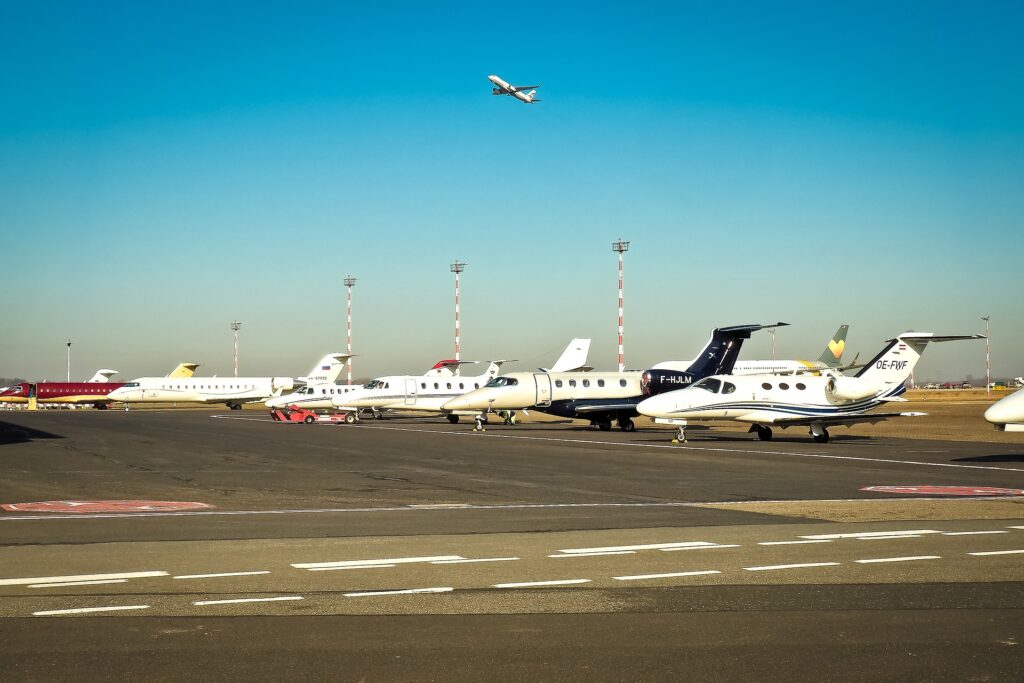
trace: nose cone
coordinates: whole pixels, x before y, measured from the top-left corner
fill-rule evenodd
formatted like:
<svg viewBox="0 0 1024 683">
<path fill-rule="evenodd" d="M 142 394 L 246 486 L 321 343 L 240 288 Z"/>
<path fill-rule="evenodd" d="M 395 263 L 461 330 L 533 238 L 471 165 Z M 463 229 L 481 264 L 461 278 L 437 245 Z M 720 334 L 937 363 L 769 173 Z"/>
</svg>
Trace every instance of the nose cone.
<svg viewBox="0 0 1024 683">
<path fill-rule="evenodd" d="M 666 394 L 645 399 L 637 405 L 637 411 L 642 415 L 650 417 L 672 417 L 668 412 L 675 408 L 675 401 Z"/>
<path fill-rule="evenodd" d="M 504 406 L 495 404 L 491 401 L 501 392 L 496 392 L 490 389 L 478 389 L 454 398 L 444 404 L 443 409 L 448 411 L 463 410 L 484 410 L 489 407 L 500 408 L 504 408 Z"/>
<path fill-rule="evenodd" d="M 1019 391 L 1014 394 L 1003 399 L 990 406 L 984 413 L 984 418 L 991 423 L 998 424 L 1005 424 L 1020 423 L 1024 422 L 1024 391 Z"/>
</svg>

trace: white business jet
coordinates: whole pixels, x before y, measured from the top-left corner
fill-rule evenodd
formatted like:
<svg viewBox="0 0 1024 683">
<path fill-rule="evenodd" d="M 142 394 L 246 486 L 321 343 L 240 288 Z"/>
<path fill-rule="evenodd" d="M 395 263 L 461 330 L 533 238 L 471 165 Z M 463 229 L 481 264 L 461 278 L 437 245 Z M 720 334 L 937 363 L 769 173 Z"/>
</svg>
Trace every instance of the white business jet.
<svg viewBox="0 0 1024 683">
<path fill-rule="evenodd" d="M 344 361 L 338 361 L 342 357 L 348 358 L 346 354 L 328 354 L 317 363 L 305 378 L 276 377 L 142 377 L 129 382 L 107 395 L 108 399 L 127 404 L 152 402 L 177 403 L 225 404 L 234 411 L 240 409 L 243 403 L 262 401 L 306 383 L 310 377 L 337 378 L 344 366 Z"/>
<path fill-rule="evenodd" d="M 867 412 L 888 402 L 906 400 L 898 397 L 905 392 L 905 384 L 928 343 L 983 338 L 983 335 L 937 336 L 931 333 L 907 332 L 888 342 L 886 347 L 854 377 L 828 370 L 817 375 L 799 375 L 792 377 L 774 374 L 735 376 L 711 376 L 686 388 L 651 397 L 639 403 L 637 410 L 642 414 L 679 426 L 677 441 L 685 441 L 685 427 L 688 420 L 727 420 L 748 423 L 761 440 L 771 440 L 773 427 L 803 426 L 808 428 L 816 443 L 829 442 L 828 426 L 878 422 L 893 417 L 922 415 L 922 413 Z"/>
<path fill-rule="evenodd" d="M 984 418 L 995 425 L 996 430 L 1010 432 L 1024 432 L 1024 390 L 1020 390 L 1000 400 L 989 407 L 984 414 Z"/>
<path fill-rule="evenodd" d="M 506 95 L 514 97 L 524 103 L 531 104 L 542 101 L 535 97 L 536 89 L 542 86 L 537 85 L 519 86 L 512 85 L 495 75 L 489 75 L 488 80 L 495 86 L 492 90 L 492 95 Z"/>
</svg>

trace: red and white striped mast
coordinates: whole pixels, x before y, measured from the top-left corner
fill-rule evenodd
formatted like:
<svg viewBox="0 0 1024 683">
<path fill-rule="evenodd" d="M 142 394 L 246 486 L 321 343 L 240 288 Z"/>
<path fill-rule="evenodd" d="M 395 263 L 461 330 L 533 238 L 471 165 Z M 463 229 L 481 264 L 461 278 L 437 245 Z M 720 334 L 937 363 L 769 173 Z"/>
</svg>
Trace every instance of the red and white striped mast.
<svg viewBox="0 0 1024 683">
<path fill-rule="evenodd" d="M 619 240 L 612 245 L 613 251 L 618 252 L 618 371 L 623 372 L 625 367 L 624 362 L 623 328 L 623 253 L 627 251 L 630 243 L 619 238 Z"/>
<path fill-rule="evenodd" d="M 344 280 L 344 284 L 347 289 L 347 351 L 350 355 L 352 350 L 352 288 L 358 279 L 348 275 Z M 347 368 L 347 384 L 352 385 L 352 360 L 351 356 L 346 360 Z"/>
<path fill-rule="evenodd" d="M 455 273 L 455 361 L 461 360 L 460 356 L 461 352 L 460 339 L 460 274 L 465 269 L 466 263 L 462 263 L 456 260 L 450 267 L 451 272 Z"/>
</svg>

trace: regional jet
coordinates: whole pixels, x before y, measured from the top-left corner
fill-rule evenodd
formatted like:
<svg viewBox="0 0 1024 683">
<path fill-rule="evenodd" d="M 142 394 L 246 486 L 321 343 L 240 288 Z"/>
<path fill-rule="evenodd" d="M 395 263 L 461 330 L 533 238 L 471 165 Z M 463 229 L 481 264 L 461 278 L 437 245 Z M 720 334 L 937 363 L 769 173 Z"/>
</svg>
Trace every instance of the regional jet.
<svg viewBox="0 0 1024 683">
<path fill-rule="evenodd" d="M 689 387 L 648 398 L 636 406 L 640 413 L 678 426 L 677 442 L 685 442 L 685 427 L 688 420 L 726 420 L 748 423 L 761 440 L 771 440 L 773 427 L 787 428 L 794 426 L 806 426 L 816 443 L 829 443 L 828 426 L 878 422 L 893 417 L 923 415 L 910 412 L 867 412 L 888 402 L 904 401 L 905 384 L 928 343 L 983 338 L 983 335 L 937 336 L 931 333 L 907 332 L 889 341 L 879 354 L 854 376 L 847 376 L 833 370 L 822 371 L 821 375 L 800 375 L 792 377 L 774 374 L 735 376 L 711 376 Z"/>
<path fill-rule="evenodd" d="M 989 407 L 984 414 L 984 418 L 995 425 L 996 430 L 1010 432 L 1024 432 L 1024 390 L 1020 390 L 1000 400 Z"/>
<path fill-rule="evenodd" d="M 495 377 L 484 387 L 448 401 L 442 408 L 451 411 L 485 413 L 494 411 L 531 409 L 573 419 L 585 419 L 603 431 L 610 430 L 613 419 L 623 431 L 636 431 L 632 418 L 637 416 L 637 405 L 648 396 L 682 387 L 713 374 L 729 374 L 744 342 L 754 331 L 781 326 L 787 323 L 771 325 L 746 325 L 714 329 L 703 350 L 686 370 L 652 369 L 647 371 L 605 372 L 517 372 Z"/>
<path fill-rule="evenodd" d="M 100 369 L 86 382 L 25 382 L 0 390 L 0 402 L 26 404 L 33 398 L 41 405 L 92 405 L 99 409 L 105 409 L 112 401 L 109 394 L 124 386 L 124 383 L 112 383 L 109 379 L 119 371 L 108 369 Z M 188 364 L 182 364 L 174 371 L 177 372 Z"/>
<path fill-rule="evenodd" d="M 495 86 L 492 90 L 492 95 L 505 95 L 514 97 L 524 103 L 529 104 L 540 102 L 542 100 L 535 98 L 536 89 L 542 86 L 536 85 L 518 86 L 512 85 L 495 75 L 489 75 L 488 80 Z"/>
</svg>

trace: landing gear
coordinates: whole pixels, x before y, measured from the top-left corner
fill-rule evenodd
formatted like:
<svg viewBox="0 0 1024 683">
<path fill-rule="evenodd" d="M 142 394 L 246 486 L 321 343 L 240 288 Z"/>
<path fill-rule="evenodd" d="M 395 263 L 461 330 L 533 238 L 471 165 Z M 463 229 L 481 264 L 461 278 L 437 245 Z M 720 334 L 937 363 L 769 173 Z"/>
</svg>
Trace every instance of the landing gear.
<svg viewBox="0 0 1024 683">
<path fill-rule="evenodd" d="M 823 444 L 829 443 L 830 437 L 826 428 L 820 424 L 812 424 L 810 427 L 810 434 L 815 442 Z"/>
<path fill-rule="evenodd" d="M 240 410 L 242 409 L 242 405 L 237 403 L 230 403 L 226 405 L 228 405 L 229 409 L 234 410 Z"/>
<path fill-rule="evenodd" d="M 459 421 L 459 416 L 455 414 L 450 414 L 447 416 L 447 420 L 452 424 L 457 424 Z"/>
<path fill-rule="evenodd" d="M 343 421 L 347 424 L 353 424 L 357 421 L 357 417 L 355 413 L 346 413 Z"/>
<path fill-rule="evenodd" d="M 503 424 L 508 425 L 513 425 L 517 424 L 517 420 L 515 411 L 509 410 L 502 410 L 498 412 L 498 416 L 503 419 Z"/>
<path fill-rule="evenodd" d="M 474 416 L 475 424 L 474 431 L 485 431 L 486 417 L 484 414 L 481 413 Z"/>
<path fill-rule="evenodd" d="M 772 439 L 773 433 L 771 428 L 767 426 L 757 425 L 753 425 L 754 429 L 756 432 L 759 439 L 763 441 L 769 441 Z"/>
<path fill-rule="evenodd" d="M 677 430 L 676 437 L 672 441 L 672 443 L 686 443 L 685 429 L 685 425 L 680 425 Z"/>
<path fill-rule="evenodd" d="M 383 419 L 383 413 L 377 408 L 371 408 L 371 413 L 374 419 L 381 420 Z"/>
<path fill-rule="evenodd" d="M 603 421 L 595 423 L 598 427 L 600 431 L 611 431 L 611 421 Z"/>
<path fill-rule="evenodd" d="M 618 425 L 620 429 L 626 432 L 635 432 L 636 428 L 635 424 L 632 419 L 627 417 L 625 418 L 620 418 L 618 421 Z"/>
</svg>

